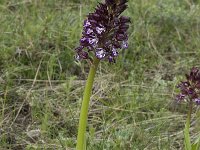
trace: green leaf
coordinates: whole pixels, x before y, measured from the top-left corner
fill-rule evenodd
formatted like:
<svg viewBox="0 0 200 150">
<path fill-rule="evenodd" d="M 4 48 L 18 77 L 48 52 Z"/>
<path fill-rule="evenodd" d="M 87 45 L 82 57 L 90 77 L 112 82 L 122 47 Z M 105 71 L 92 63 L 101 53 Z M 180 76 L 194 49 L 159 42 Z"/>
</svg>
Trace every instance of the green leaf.
<svg viewBox="0 0 200 150">
<path fill-rule="evenodd" d="M 199 150 L 200 148 L 200 136 L 199 136 L 192 145 L 192 149 L 190 150 Z"/>
</svg>

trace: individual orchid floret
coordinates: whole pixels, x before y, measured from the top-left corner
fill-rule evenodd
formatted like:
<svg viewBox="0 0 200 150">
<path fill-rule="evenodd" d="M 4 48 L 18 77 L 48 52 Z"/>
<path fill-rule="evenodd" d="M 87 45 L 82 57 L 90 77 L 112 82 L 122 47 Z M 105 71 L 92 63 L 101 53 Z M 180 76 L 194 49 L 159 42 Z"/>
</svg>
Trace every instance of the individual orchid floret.
<svg viewBox="0 0 200 150">
<path fill-rule="evenodd" d="M 120 16 L 123 11 L 127 8 L 127 0 L 105 0 L 105 3 L 99 3 L 94 13 L 89 13 L 86 20 L 84 21 L 83 28 L 82 37 L 80 40 L 80 45 L 76 50 L 76 59 L 80 60 L 81 59 L 91 59 L 92 55 L 96 57 L 101 60 L 102 59 L 108 59 L 109 62 L 115 62 L 115 59 L 118 55 L 120 49 L 127 49 L 128 47 L 128 38 L 127 31 L 129 27 L 130 19 L 129 17 L 124 16 Z"/>
<path fill-rule="evenodd" d="M 200 105 L 200 71 L 197 67 L 193 67 L 191 70 L 190 74 L 186 74 L 186 78 L 187 80 L 185 81 L 180 83 L 180 84 L 176 87 L 180 89 L 180 94 L 178 94 L 176 98 L 178 101 L 182 101 L 184 100 L 188 101 L 192 101 L 198 105 Z"/>
</svg>

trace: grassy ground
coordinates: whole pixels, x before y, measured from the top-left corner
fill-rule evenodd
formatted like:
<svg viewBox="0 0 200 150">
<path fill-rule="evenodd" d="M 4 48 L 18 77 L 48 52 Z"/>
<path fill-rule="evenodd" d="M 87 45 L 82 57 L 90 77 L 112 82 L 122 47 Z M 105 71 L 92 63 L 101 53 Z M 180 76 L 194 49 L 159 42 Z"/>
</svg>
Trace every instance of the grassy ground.
<svg viewBox="0 0 200 150">
<path fill-rule="evenodd" d="M 131 17 L 132 22 L 129 31 L 129 49 L 119 57 L 116 64 L 110 64 L 106 62 L 101 62 L 97 74 L 90 106 L 87 145 L 88 150 L 169 150 L 183 149 L 183 128 L 187 110 L 185 105 L 174 103 L 174 97 L 177 92 L 176 85 L 184 76 L 192 66 L 200 66 L 199 60 L 200 54 L 200 0 L 130 0 L 128 10 L 124 13 Z M 79 113 L 84 85 L 88 70 L 88 64 L 84 62 L 80 63 L 74 61 L 74 49 L 78 44 L 81 34 L 83 21 L 88 12 L 93 11 L 98 1 L 92 0 L 51 0 L 0 0 L 0 7 L 0 149 L 25 150 L 54 150 L 71 149 L 75 148 Z M 198 107 L 194 109 L 191 131 L 192 140 L 200 134 Z"/>
</svg>

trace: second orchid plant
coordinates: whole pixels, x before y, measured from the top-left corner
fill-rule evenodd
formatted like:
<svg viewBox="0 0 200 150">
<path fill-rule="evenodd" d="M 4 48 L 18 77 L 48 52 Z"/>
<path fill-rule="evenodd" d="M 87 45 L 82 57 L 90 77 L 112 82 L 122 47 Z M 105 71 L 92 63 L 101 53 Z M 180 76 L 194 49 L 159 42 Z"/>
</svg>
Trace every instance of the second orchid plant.
<svg viewBox="0 0 200 150">
<path fill-rule="evenodd" d="M 84 22 L 82 36 L 80 40 L 80 46 L 75 49 L 76 53 L 76 60 L 88 60 L 91 64 L 89 73 L 85 87 L 83 98 L 80 115 L 78 131 L 77 144 L 76 149 L 81 150 L 85 149 L 85 141 L 86 143 L 85 135 L 87 123 L 89 103 L 92 91 L 92 88 L 94 79 L 98 65 L 101 60 L 107 60 L 111 63 L 115 63 L 117 57 L 121 49 L 128 49 L 128 38 L 127 31 L 129 27 L 130 18 L 125 16 L 120 16 L 123 11 L 127 8 L 127 0 L 105 0 L 105 3 L 99 3 L 94 12 L 89 14 Z"/>
<path fill-rule="evenodd" d="M 193 67 L 191 70 L 190 74 L 186 74 L 186 81 L 183 81 L 177 86 L 180 90 L 180 94 L 178 94 L 176 98 L 178 102 L 185 101 L 187 104 L 188 102 L 188 112 L 186 121 L 185 125 L 184 134 L 184 138 L 185 150 L 199 150 L 200 148 L 200 137 L 193 143 L 191 143 L 191 140 L 189 132 L 190 128 L 192 111 L 194 107 L 192 106 L 195 105 L 193 104 L 200 105 L 200 71 L 197 67 Z"/>
</svg>

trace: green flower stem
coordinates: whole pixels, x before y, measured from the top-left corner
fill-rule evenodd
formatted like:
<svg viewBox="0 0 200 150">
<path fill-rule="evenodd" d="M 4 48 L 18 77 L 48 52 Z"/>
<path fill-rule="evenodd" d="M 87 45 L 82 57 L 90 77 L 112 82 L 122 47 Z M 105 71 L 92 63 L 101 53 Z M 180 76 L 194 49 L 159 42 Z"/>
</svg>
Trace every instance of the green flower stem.
<svg viewBox="0 0 200 150">
<path fill-rule="evenodd" d="M 189 131 L 190 127 L 191 117 L 193 105 L 192 99 L 189 103 L 189 108 L 187 116 L 187 118 L 184 131 L 184 137 L 185 149 L 187 150 L 191 150 L 191 143 Z"/>
<path fill-rule="evenodd" d="M 93 83 L 97 68 L 100 60 L 96 58 L 95 58 L 92 65 L 91 65 L 89 73 L 84 92 L 82 104 L 81 109 L 79 122 L 78 135 L 77 140 L 77 144 L 76 149 L 78 150 L 82 150 L 84 149 L 85 137 L 86 128 L 88 115 L 88 111 L 90 98 L 91 96 Z"/>
</svg>

